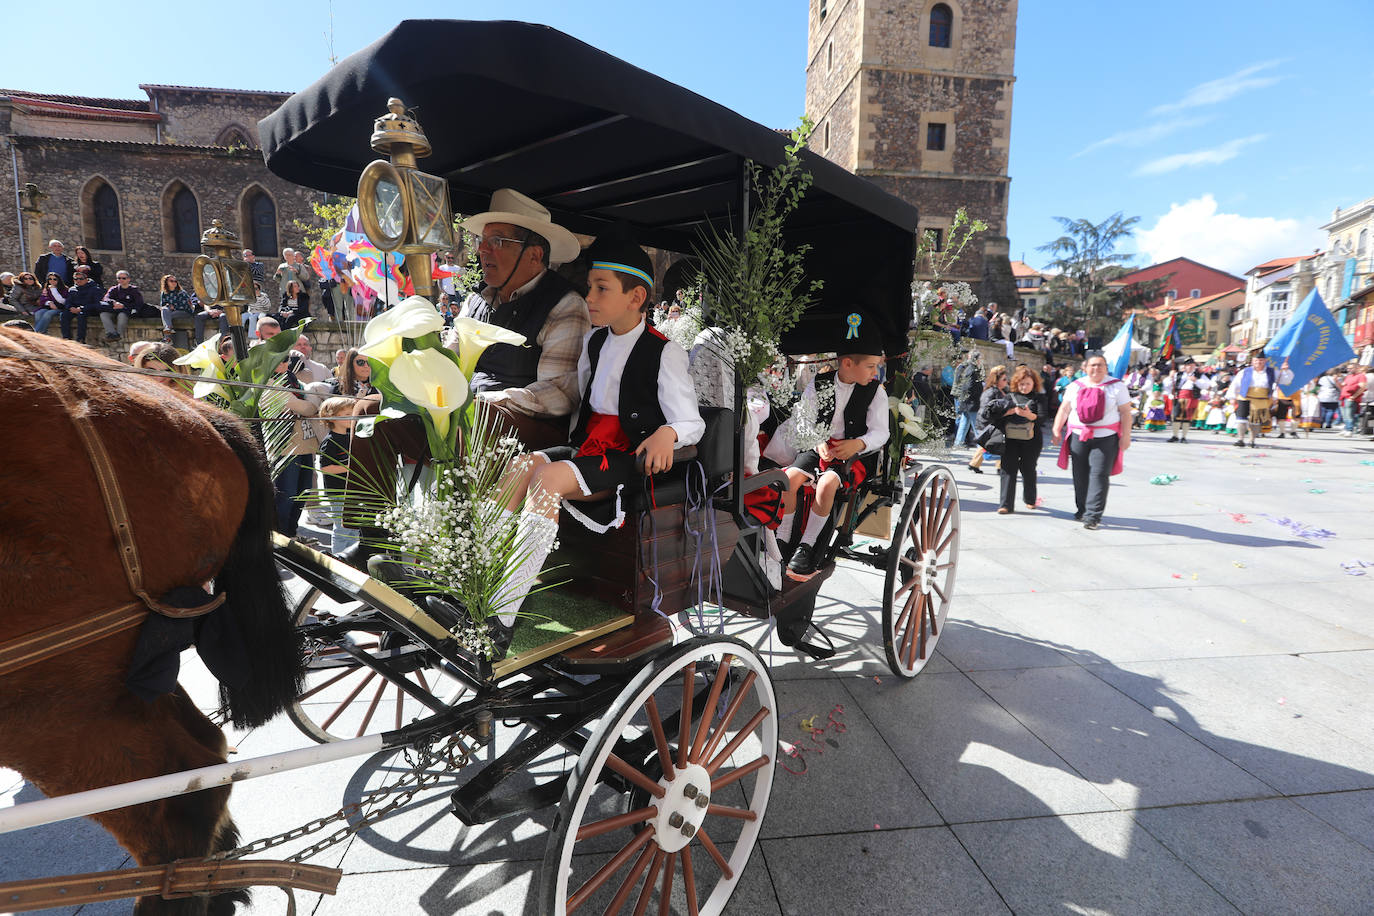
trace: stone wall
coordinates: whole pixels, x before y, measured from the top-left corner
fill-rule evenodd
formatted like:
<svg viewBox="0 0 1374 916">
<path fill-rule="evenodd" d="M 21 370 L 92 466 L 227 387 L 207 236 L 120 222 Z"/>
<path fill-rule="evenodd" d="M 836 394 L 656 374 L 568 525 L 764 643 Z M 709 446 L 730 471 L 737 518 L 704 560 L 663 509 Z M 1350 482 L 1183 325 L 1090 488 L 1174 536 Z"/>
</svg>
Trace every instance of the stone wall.
<svg viewBox="0 0 1374 916">
<path fill-rule="evenodd" d="M 807 73 L 805 110 L 817 125 L 809 147 L 852 172 L 857 166 L 858 149 L 857 140 L 860 70 L 862 50 L 863 0 L 811 0 L 809 15 Z M 823 6 L 825 17 L 819 15 Z"/>
<path fill-rule="evenodd" d="M 62 239 L 70 253 L 76 244 L 86 244 L 105 268 L 105 282 L 112 285 L 114 269 L 128 269 L 146 296 L 155 295 L 160 276 L 174 272 L 186 283 L 192 261 L 200 252 L 175 252 L 168 210 L 170 195 L 183 184 L 196 196 L 202 230 L 217 217 L 243 238 L 241 207 L 248 190 L 262 188 L 275 204 L 278 247 L 298 243 L 301 235 L 294 222 L 313 220 L 310 201 L 324 199 L 322 194 L 279 179 L 267 170 L 258 150 L 19 137 L 12 137 L 18 156 L 20 187 L 31 181 L 47 194 L 38 239 L 30 238 L 25 269 L 30 269 L 50 238 Z M 122 246 L 120 250 L 97 250 L 88 205 L 89 187 L 97 177 L 112 186 L 119 200 Z M 0 263 L 7 269 L 19 269 L 18 231 L 11 207 L 10 214 L 0 219 Z M 10 156 L 0 157 L 0 183 L 13 188 Z M 258 251 L 270 274 L 280 252 Z"/>
<path fill-rule="evenodd" d="M 147 86 L 153 105 L 163 117 L 162 130 L 163 142 L 197 146 L 219 145 L 226 128 L 240 127 L 252 146 L 258 147 L 257 122 L 274 111 L 289 97 L 289 93 L 261 93 L 181 87 Z"/>
</svg>

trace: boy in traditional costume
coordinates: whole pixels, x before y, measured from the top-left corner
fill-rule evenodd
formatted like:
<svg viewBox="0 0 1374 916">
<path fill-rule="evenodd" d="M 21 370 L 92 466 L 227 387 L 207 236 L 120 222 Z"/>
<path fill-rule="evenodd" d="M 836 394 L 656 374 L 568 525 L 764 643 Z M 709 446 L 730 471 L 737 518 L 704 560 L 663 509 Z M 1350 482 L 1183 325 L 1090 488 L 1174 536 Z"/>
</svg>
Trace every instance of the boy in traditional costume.
<svg viewBox="0 0 1374 916">
<path fill-rule="evenodd" d="M 501 625 L 509 631 L 555 540 L 560 506 L 592 531 L 603 532 L 620 526 L 625 519 L 620 495 L 626 482 L 637 475 L 636 458 L 643 455 L 646 475 L 671 468 L 674 449 L 696 444 L 706 427 L 699 413 L 686 351 L 646 324 L 645 315 L 653 285 L 651 259 L 622 229 L 610 229 L 587 250 L 590 263 L 586 301 L 593 329 L 587 335 L 577 368 L 581 402 L 574 418 L 569 444 L 533 453 L 514 473 L 506 507 L 510 512 L 525 504 L 519 522 L 521 552 L 493 604 Z"/>
<path fill-rule="evenodd" d="M 829 429 L 829 438 L 815 449 L 799 453 L 786 470 L 790 485 L 783 497 L 783 517 L 778 529 L 780 538 L 787 538 L 792 531 L 797 498 L 803 486 L 814 483 L 814 499 L 805 520 L 798 545 L 789 564 L 790 571 L 800 577 L 814 572 L 818 561 L 816 542 L 826 523 L 840 488 L 856 486 L 877 470 L 876 460 L 889 435 L 887 392 L 877 379 L 885 357 L 878 323 L 856 310 L 845 313 L 843 327 L 837 331 L 836 351 L 840 353 L 838 370 L 817 375 L 801 396 L 816 405 L 817 426 Z"/>
</svg>

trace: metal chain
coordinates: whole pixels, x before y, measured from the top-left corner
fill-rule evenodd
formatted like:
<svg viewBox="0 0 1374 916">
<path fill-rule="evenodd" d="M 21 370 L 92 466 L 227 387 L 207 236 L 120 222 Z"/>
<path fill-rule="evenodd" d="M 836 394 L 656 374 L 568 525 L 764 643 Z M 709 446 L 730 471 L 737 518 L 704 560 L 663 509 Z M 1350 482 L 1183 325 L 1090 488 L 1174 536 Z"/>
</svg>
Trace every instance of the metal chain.
<svg viewBox="0 0 1374 916">
<path fill-rule="evenodd" d="M 285 861 L 302 862 L 356 834 L 409 802 L 422 790 L 436 783 L 443 777 L 465 766 L 473 757 L 462 741 L 463 735 L 449 736 L 441 747 L 433 750 L 428 746 L 419 749 L 417 754 L 407 747 L 403 753 L 411 768 L 393 783 L 367 792 L 356 802 L 346 804 L 337 811 L 281 833 L 256 840 L 229 851 L 217 854 L 216 858 L 234 859 L 257 853 L 315 833 L 338 821 L 345 821 L 357 815 L 368 805 L 391 793 L 396 793 L 387 803 L 365 813 L 355 823 L 350 823 L 304 849 L 286 857 Z"/>
</svg>

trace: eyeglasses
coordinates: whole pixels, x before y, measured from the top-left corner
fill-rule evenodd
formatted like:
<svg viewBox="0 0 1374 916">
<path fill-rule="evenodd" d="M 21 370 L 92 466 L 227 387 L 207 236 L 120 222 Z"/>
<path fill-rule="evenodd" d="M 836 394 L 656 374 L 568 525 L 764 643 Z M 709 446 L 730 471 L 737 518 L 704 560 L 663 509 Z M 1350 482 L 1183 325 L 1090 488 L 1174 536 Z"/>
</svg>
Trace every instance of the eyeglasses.
<svg viewBox="0 0 1374 916">
<path fill-rule="evenodd" d="M 488 237 L 482 236 L 476 238 L 476 243 L 479 248 L 485 247 L 492 250 L 500 250 L 506 245 L 515 245 L 517 246 L 526 244 L 526 240 L 495 236 Z"/>
<path fill-rule="evenodd" d="M 367 358 L 363 358 L 355 358 L 353 361 L 354 366 L 359 367 L 364 367 L 369 365 L 369 362 Z"/>
</svg>

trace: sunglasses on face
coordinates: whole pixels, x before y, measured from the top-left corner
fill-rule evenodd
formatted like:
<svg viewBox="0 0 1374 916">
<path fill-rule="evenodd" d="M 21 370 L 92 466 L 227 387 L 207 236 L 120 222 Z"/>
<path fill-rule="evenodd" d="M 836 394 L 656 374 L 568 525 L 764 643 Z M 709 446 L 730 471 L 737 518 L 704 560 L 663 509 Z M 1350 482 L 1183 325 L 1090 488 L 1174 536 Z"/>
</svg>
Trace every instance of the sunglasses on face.
<svg viewBox="0 0 1374 916">
<path fill-rule="evenodd" d="M 365 367 L 369 365 L 369 362 L 367 358 L 355 358 L 353 362 L 354 366 L 359 367 Z"/>
</svg>

